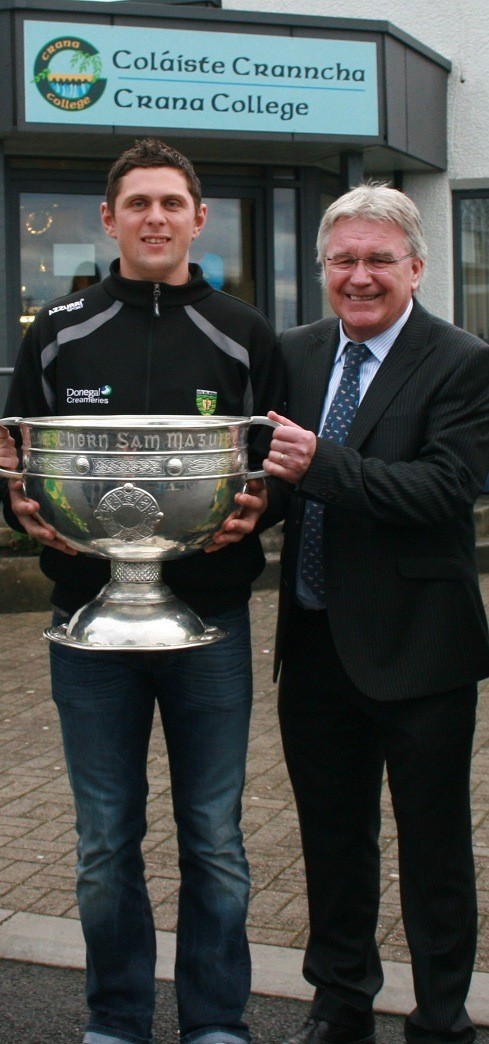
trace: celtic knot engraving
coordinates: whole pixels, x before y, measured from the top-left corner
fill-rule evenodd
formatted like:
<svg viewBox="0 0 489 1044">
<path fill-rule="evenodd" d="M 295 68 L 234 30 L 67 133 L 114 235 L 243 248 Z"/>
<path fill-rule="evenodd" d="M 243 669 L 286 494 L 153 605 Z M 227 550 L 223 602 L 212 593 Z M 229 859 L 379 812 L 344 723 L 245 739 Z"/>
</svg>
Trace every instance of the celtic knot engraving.
<svg viewBox="0 0 489 1044">
<path fill-rule="evenodd" d="M 177 458 L 160 455 L 138 459 L 133 456 L 124 459 L 109 457 L 89 455 L 89 467 L 80 467 L 81 457 L 63 454 L 59 456 L 35 454 L 30 463 L 29 472 L 61 475 L 68 478 L 72 475 L 80 477 L 89 470 L 93 477 L 108 477 L 134 479 L 148 477 L 158 477 L 167 474 L 171 477 L 189 475 L 209 477 L 222 473 L 238 473 L 246 468 L 246 455 L 228 452 L 216 455 L 212 453 L 183 456 L 178 460 L 179 466 L 177 470 L 175 463 Z"/>
<path fill-rule="evenodd" d="M 114 489 L 103 496 L 94 512 L 95 516 L 109 535 L 125 541 L 132 541 L 153 535 L 158 522 L 163 516 L 154 497 L 131 483 L 127 483 Z"/>
<path fill-rule="evenodd" d="M 69 475 L 73 469 L 73 465 L 75 458 L 67 458 L 64 456 L 59 457 L 52 455 L 43 456 L 43 455 L 36 454 L 32 456 L 30 463 L 30 473 L 44 472 L 48 474 L 60 474 Z"/>
<path fill-rule="evenodd" d="M 125 460 L 105 458 L 93 459 L 93 475 L 108 475 L 133 477 L 143 475 L 159 475 L 161 471 L 160 459 L 145 459 L 137 460 L 133 458 Z"/>
<path fill-rule="evenodd" d="M 229 454 L 216 456 L 191 457 L 188 462 L 186 474 L 210 475 L 220 471 L 227 472 L 234 469 L 230 468 L 232 461 Z"/>
</svg>

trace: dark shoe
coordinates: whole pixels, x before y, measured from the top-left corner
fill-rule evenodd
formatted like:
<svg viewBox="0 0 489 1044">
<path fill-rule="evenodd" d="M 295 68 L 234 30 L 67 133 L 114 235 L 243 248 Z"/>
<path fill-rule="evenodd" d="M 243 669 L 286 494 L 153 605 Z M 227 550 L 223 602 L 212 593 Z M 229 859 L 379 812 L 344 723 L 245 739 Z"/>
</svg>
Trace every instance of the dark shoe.
<svg viewBox="0 0 489 1044">
<path fill-rule="evenodd" d="M 309 1017 L 295 1034 L 286 1040 L 283 1044 L 375 1044 L 375 1034 L 372 1021 L 370 1031 L 363 1034 L 361 1029 L 343 1027 L 331 1022 Z"/>
</svg>

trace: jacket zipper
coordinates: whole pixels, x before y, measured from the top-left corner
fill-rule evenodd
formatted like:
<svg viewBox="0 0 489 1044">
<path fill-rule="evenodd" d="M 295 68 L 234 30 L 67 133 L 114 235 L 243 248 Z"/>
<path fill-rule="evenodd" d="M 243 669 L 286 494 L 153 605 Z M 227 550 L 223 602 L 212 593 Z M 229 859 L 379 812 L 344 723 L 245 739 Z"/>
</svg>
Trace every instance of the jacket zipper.
<svg viewBox="0 0 489 1044">
<path fill-rule="evenodd" d="M 159 298 L 161 294 L 161 289 L 159 283 L 154 283 L 153 297 L 154 317 L 160 317 L 159 302 Z"/>
<path fill-rule="evenodd" d="M 155 333 L 154 328 L 154 320 L 160 318 L 159 299 L 161 292 L 161 288 L 159 283 L 154 283 L 153 292 L 153 309 L 147 345 L 147 365 L 146 380 L 144 412 L 149 413 L 151 389 L 151 375 L 153 351 L 153 345 Z"/>
</svg>

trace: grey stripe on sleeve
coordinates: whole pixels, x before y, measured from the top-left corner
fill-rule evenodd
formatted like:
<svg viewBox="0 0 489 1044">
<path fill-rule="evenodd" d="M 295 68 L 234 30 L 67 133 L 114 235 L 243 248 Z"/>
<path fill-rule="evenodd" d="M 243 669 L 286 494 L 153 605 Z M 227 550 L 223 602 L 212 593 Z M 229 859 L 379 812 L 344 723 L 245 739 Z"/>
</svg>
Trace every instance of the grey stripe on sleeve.
<svg viewBox="0 0 489 1044">
<path fill-rule="evenodd" d="M 55 340 L 46 346 L 41 353 L 42 377 L 42 386 L 44 395 L 50 409 L 54 411 L 55 401 L 55 393 L 45 376 L 45 371 L 50 364 L 58 354 L 58 342 Z"/>
<path fill-rule="evenodd" d="M 185 311 L 192 322 L 221 350 L 226 354 L 239 361 L 245 366 L 248 373 L 247 385 L 245 391 L 243 401 L 244 415 L 252 415 L 253 411 L 253 395 L 249 373 L 250 369 L 249 353 L 244 347 L 225 334 L 217 328 L 204 317 L 193 307 L 189 305 L 185 307 Z"/>
<path fill-rule="evenodd" d="M 58 334 L 58 344 L 61 345 L 67 342 L 82 338 L 90 334 L 112 319 L 120 310 L 123 306 L 123 301 L 114 301 L 110 308 L 88 319 L 84 322 L 64 329 Z"/>
</svg>

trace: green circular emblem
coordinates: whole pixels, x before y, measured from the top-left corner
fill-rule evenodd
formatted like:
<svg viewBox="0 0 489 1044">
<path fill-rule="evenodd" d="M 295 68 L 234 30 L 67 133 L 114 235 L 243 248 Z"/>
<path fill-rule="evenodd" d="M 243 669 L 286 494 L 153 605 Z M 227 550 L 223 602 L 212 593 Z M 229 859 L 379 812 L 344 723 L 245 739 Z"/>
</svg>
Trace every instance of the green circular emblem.
<svg viewBox="0 0 489 1044">
<path fill-rule="evenodd" d="M 107 81 L 101 77 L 102 63 L 99 52 L 86 40 L 76 37 L 62 37 L 51 40 L 40 50 L 35 61 L 33 81 L 42 95 L 48 103 L 67 112 L 81 112 L 97 102 L 103 93 Z"/>
</svg>

